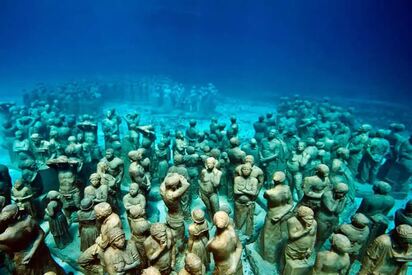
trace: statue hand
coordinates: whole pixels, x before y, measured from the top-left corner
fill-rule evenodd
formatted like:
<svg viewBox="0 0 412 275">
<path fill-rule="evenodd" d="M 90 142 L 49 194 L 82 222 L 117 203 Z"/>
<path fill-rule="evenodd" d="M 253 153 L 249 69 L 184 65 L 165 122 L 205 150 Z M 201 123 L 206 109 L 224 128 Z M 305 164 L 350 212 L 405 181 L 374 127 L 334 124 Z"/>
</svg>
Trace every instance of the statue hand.
<svg viewBox="0 0 412 275">
<path fill-rule="evenodd" d="M 26 265 L 30 263 L 32 256 L 32 254 L 28 254 L 23 258 L 22 262 L 25 266 Z"/>
</svg>

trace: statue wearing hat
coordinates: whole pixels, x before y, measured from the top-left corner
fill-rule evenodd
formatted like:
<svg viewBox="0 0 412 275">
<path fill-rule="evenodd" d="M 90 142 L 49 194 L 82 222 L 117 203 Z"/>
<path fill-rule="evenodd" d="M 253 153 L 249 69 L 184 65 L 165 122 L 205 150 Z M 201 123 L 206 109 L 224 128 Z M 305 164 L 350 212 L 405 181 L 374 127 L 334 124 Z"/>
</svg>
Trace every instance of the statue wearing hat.
<svg viewBox="0 0 412 275">
<path fill-rule="evenodd" d="M 196 254 L 192 253 L 187 253 L 185 259 L 185 263 L 184 268 L 177 274 L 180 275 L 202 275 L 206 274 L 206 269 L 202 261 Z"/>
<path fill-rule="evenodd" d="M 207 222 L 205 219 L 205 213 L 200 209 L 194 209 L 191 214 L 193 222 L 188 229 L 189 233 L 188 246 L 188 252 L 192 253 L 198 256 L 204 266 L 208 267 L 210 260 L 210 256 L 207 250 L 206 246 L 209 240 L 209 230 Z"/>
<path fill-rule="evenodd" d="M 88 248 L 94 244 L 96 239 L 99 234 L 96 221 L 96 216 L 95 212 L 93 208 L 93 201 L 89 198 L 85 198 L 81 200 L 80 209 L 77 213 L 79 225 L 80 245 L 80 251 L 84 251 Z"/>
</svg>

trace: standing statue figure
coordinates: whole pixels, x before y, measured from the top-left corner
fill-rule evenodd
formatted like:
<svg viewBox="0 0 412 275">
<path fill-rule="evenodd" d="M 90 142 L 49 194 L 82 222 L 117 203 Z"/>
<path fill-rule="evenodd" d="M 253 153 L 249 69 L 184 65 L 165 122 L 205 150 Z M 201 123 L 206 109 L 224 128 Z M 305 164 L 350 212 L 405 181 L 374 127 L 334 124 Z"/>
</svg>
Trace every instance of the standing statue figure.
<svg viewBox="0 0 412 275">
<path fill-rule="evenodd" d="M 412 241 L 412 227 L 408 225 L 399 225 L 388 234 L 384 234 L 375 239 L 371 245 L 368 248 L 362 262 L 362 268 L 358 275 L 388 274 L 399 275 L 404 275 L 408 274 L 408 263 L 412 261 L 412 255 L 411 251 Z"/>
<path fill-rule="evenodd" d="M 394 217 L 395 226 L 397 226 L 401 224 L 407 224 L 412 226 L 412 199 L 406 203 L 405 208 L 401 209 L 403 208 L 398 209 L 395 213 L 395 219 Z"/>
<path fill-rule="evenodd" d="M 146 198 L 140 193 L 139 186 L 137 183 L 131 183 L 129 189 L 129 193 L 124 196 L 123 199 L 123 204 L 124 208 L 125 208 L 129 223 L 130 225 L 130 209 L 134 206 L 139 205 L 144 211 L 146 214 Z"/>
<path fill-rule="evenodd" d="M 310 271 L 309 259 L 314 251 L 314 247 L 316 238 L 317 224 L 314 218 L 314 214 L 313 210 L 305 206 L 300 206 L 297 210 L 297 215 L 288 219 L 287 223 L 288 225 L 288 240 L 285 251 L 285 266 L 283 274 L 288 275 L 303 274 Z"/>
<path fill-rule="evenodd" d="M 184 162 L 188 173 L 189 179 L 188 179 L 191 186 L 191 191 L 190 189 L 192 199 L 198 197 L 199 193 L 199 185 L 198 181 L 199 177 L 199 169 L 202 165 L 202 162 L 200 157 L 193 146 L 189 146 L 185 149 L 187 154 L 183 156 Z"/>
<path fill-rule="evenodd" d="M 210 256 L 208 251 L 206 247 L 209 240 L 209 230 L 207 221 L 205 219 L 205 213 L 200 209 L 196 209 L 192 211 L 192 218 L 194 223 L 189 226 L 188 230 L 189 232 L 188 247 L 187 251 L 196 255 L 200 258 L 201 264 L 208 268 L 210 261 Z"/>
<path fill-rule="evenodd" d="M 174 163 L 168 170 L 168 174 L 175 173 L 176 173 L 182 176 L 188 181 L 189 185 L 190 185 L 189 179 L 190 179 L 187 168 L 185 166 L 183 155 L 177 154 L 175 154 L 173 160 L 174 158 Z M 192 200 L 191 196 L 190 191 L 186 192 L 185 192 L 180 200 L 180 202 L 183 212 L 185 219 L 190 219 L 190 207 Z"/>
<path fill-rule="evenodd" d="M 169 227 L 173 230 L 174 236 L 176 239 L 176 246 L 179 251 L 182 248 L 184 239 L 184 230 L 185 232 L 184 217 L 182 207 L 180 201 L 182 197 L 188 190 L 190 185 L 186 179 L 182 176 L 176 173 L 172 173 L 167 175 L 165 179 L 162 183 L 160 187 L 160 193 L 165 204 L 168 209 L 168 212 L 166 220 Z"/>
<path fill-rule="evenodd" d="M 229 201 L 232 201 L 234 196 L 234 178 L 236 175 L 236 169 L 239 165 L 243 164 L 246 154 L 239 147 L 240 143 L 239 139 L 236 137 L 232 137 L 230 140 L 230 144 L 231 148 L 227 151 L 230 162 L 230 164 L 228 167 L 228 197 L 227 197 Z"/>
<path fill-rule="evenodd" d="M 191 253 L 187 253 L 185 259 L 185 264 L 183 269 L 179 271 L 178 275 L 205 275 L 206 273 L 206 269 L 202 262 L 202 260 L 195 254 Z"/>
<path fill-rule="evenodd" d="M 271 129 L 268 133 L 267 137 L 262 140 L 260 152 L 260 161 L 261 165 L 265 172 L 268 184 L 270 184 L 270 180 L 276 171 L 285 171 L 286 167 L 286 163 L 284 147 L 282 141 L 277 138 L 277 132 L 275 129 Z"/>
<path fill-rule="evenodd" d="M 97 225 L 97 220 L 95 212 L 93 208 L 93 201 L 88 198 L 84 198 L 81 202 L 80 209 L 77 213 L 78 217 L 79 225 L 80 245 L 80 249 L 82 252 L 94 244 L 96 239 L 99 235 Z"/>
<path fill-rule="evenodd" d="M 326 191 L 330 188 L 329 173 L 329 167 L 323 164 L 319 164 L 316 169 L 316 173 L 315 176 L 305 177 L 303 181 L 303 188 L 304 195 L 301 201 L 302 205 L 309 207 L 315 212 L 320 208 L 321 204 L 321 198 L 325 191 Z"/>
<path fill-rule="evenodd" d="M 63 211 L 67 218 L 71 220 L 72 213 L 78 210 L 80 206 L 80 190 L 78 186 L 77 177 L 78 172 L 81 170 L 81 164 L 76 160 L 69 159 L 65 156 L 61 156 L 57 158 L 49 161 L 46 164 L 50 167 L 57 170 L 58 177 L 59 183 L 59 192 L 61 196 L 61 201 L 63 205 Z"/>
<path fill-rule="evenodd" d="M 390 146 L 389 142 L 383 136 L 385 135 L 381 132 L 384 130 L 378 130 L 377 135 L 370 140 L 364 151 L 364 153 L 358 167 L 358 178 L 361 183 L 368 183 L 373 184 L 376 180 L 378 172 L 384 161 L 390 151 Z"/>
<path fill-rule="evenodd" d="M 124 172 L 124 163 L 122 159 L 118 157 L 115 156 L 114 151 L 112 148 L 108 148 L 110 149 L 106 149 L 105 156 L 104 158 L 99 161 L 105 162 L 107 163 L 109 167 L 107 172 L 115 178 L 115 184 L 117 189 L 120 190 L 120 185 L 123 178 Z"/>
<path fill-rule="evenodd" d="M 16 203 L 19 208 L 19 211 L 24 212 L 30 215 L 34 218 L 37 218 L 36 212 L 33 203 L 33 193 L 29 187 L 25 185 L 25 184 L 21 179 L 17 179 L 13 187 L 11 192 L 11 196 L 12 200 Z"/>
<path fill-rule="evenodd" d="M 0 223 L 3 228 L 0 234 L 0 250 L 8 253 L 12 259 L 13 265 L 13 274 L 20 275 L 34 275 L 43 274 L 47 272 L 53 272 L 58 275 L 66 274 L 65 273 L 62 268 L 55 263 L 48 248 L 44 242 L 45 234 L 40 227 L 30 215 L 21 215 L 16 204 L 11 204 L 3 208 L 0 215 Z"/>
<path fill-rule="evenodd" d="M 395 202 L 394 198 L 390 194 L 391 190 L 391 186 L 387 183 L 382 181 L 376 181 L 373 187 L 374 194 L 363 198 L 363 199 L 357 211 L 357 212 L 365 215 L 370 221 L 369 225 L 370 231 L 369 238 L 365 246 L 367 246 L 377 237 L 385 233 L 388 226 L 390 222 L 388 216 L 389 211 L 394 207 Z"/>
<path fill-rule="evenodd" d="M 350 267 L 350 259 L 348 253 L 351 247 L 351 244 L 349 240 L 345 235 L 339 234 L 334 234 L 331 239 L 331 251 L 322 251 L 318 253 L 315 264 L 313 270 L 313 274 L 321 275 L 325 275 L 336 274 L 336 275 L 343 274 L 348 274 Z"/>
<path fill-rule="evenodd" d="M 372 126 L 368 124 L 363 124 L 358 130 L 352 138 L 347 146 L 350 154 L 348 162 L 348 166 L 351 170 L 354 175 L 357 175 L 358 171 L 358 168 L 363 156 L 365 148 L 369 140 L 369 133 L 372 129 Z"/>
<path fill-rule="evenodd" d="M 94 173 L 92 174 L 91 174 L 89 179 L 91 184 L 84 189 L 84 197 L 91 199 L 95 204 L 97 204 L 101 202 L 107 202 L 108 196 L 108 186 L 101 184 L 101 178 L 99 174 L 98 173 Z"/>
<path fill-rule="evenodd" d="M 117 275 L 121 274 L 128 275 L 132 275 L 136 274 L 141 268 L 141 263 L 138 252 L 136 246 L 134 242 L 130 240 L 126 240 L 124 231 L 121 228 L 115 227 L 108 232 L 110 245 L 104 252 L 103 260 L 106 272 L 110 275 Z"/>
<path fill-rule="evenodd" d="M 61 195 L 56 191 L 53 190 L 48 192 L 47 197 L 48 201 L 49 201 L 45 210 L 45 220 L 47 220 L 49 224 L 50 231 L 53 236 L 56 246 L 60 249 L 62 249 L 68 245 L 72 240 L 69 230 L 69 225 L 68 225 L 66 216 L 62 213 Z"/>
<path fill-rule="evenodd" d="M 252 169 L 251 176 L 257 179 L 259 184 L 259 192 L 262 187 L 264 183 L 265 177 L 263 170 L 259 168 L 259 167 L 255 165 L 254 157 L 251 155 L 246 155 L 244 162 L 250 164 Z M 240 166 L 236 167 L 236 176 L 240 176 L 241 174 L 241 169 L 242 165 L 238 165 Z"/>
<path fill-rule="evenodd" d="M 241 172 L 241 176 L 237 176 L 234 181 L 235 207 L 235 217 L 234 219 L 236 227 L 242 233 L 251 239 L 253 233 L 254 227 L 254 219 L 255 203 L 259 190 L 259 184 L 257 179 L 251 176 L 252 169 L 249 163 L 245 163 L 247 164 L 242 165 Z"/>
<path fill-rule="evenodd" d="M 219 205 L 218 186 L 219 188 L 222 172 L 217 169 L 216 166 L 217 163 L 215 158 L 209 157 L 206 161 L 205 169 L 201 170 L 199 183 L 200 189 L 199 187 L 200 196 L 205 205 L 210 217 L 212 217 L 219 209 Z"/>
<path fill-rule="evenodd" d="M 132 205 L 129 210 L 129 223 L 132 235 L 131 238 L 135 243 L 140 256 L 142 269 L 148 266 L 148 261 L 145 250 L 144 246 L 144 242 L 150 235 L 150 224 L 145 218 L 145 210 L 139 205 Z"/>
<path fill-rule="evenodd" d="M 100 181 L 101 185 L 103 185 L 107 186 L 108 192 L 107 198 L 107 202 L 112 206 L 113 210 L 117 213 L 119 212 L 119 206 L 118 199 L 121 193 L 120 190 L 116 184 L 116 180 L 113 176 L 108 173 L 109 167 L 107 162 L 99 162 L 97 165 L 97 169 L 96 173 L 100 176 Z"/>
<path fill-rule="evenodd" d="M 258 251 L 263 259 L 271 263 L 275 263 L 279 264 L 281 261 L 282 254 L 288 238 L 287 221 L 292 215 L 293 201 L 291 191 L 288 185 L 285 184 L 285 173 L 278 171 L 273 176 L 274 187 L 268 190 L 264 193 L 264 197 L 267 201 L 268 211 L 266 216 L 264 225 L 259 237 L 259 247 Z"/>
<path fill-rule="evenodd" d="M 303 185 L 303 173 L 305 165 L 308 163 L 310 156 L 305 152 L 306 142 L 298 142 L 296 149 L 292 154 L 292 157 L 287 161 L 288 172 L 290 175 L 291 188 L 296 194 L 297 199 L 300 200 L 303 196 L 302 183 Z"/>
<path fill-rule="evenodd" d="M 102 129 L 104 134 L 105 146 L 107 148 L 109 148 L 111 144 L 110 143 L 112 135 L 119 135 L 120 131 L 121 117 L 116 114 L 116 110 L 115 109 L 111 109 L 106 112 L 106 116 L 102 121 Z"/>
<path fill-rule="evenodd" d="M 173 233 L 171 231 L 166 225 L 160 223 L 156 223 L 151 226 L 150 231 L 150 236 L 144 241 L 144 245 L 147 257 L 149 261 L 149 265 L 154 267 L 158 269 L 162 275 L 167 275 L 171 273 L 175 265 L 176 261 L 176 252 L 175 241 L 173 237 Z"/>
<path fill-rule="evenodd" d="M 339 183 L 333 187 L 333 190 L 326 191 L 321 198 L 321 204 L 319 210 L 315 214 L 315 218 L 318 226 L 317 228 L 317 232 L 315 248 L 319 251 L 325 242 L 335 230 L 339 223 L 339 216 L 344 209 L 347 203 L 346 195 L 348 191 L 348 186 L 343 183 Z"/>
<path fill-rule="evenodd" d="M 253 156 L 255 162 L 258 167 L 260 164 L 260 160 L 259 147 L 256 139 L 255 138 L 251 138 L 253 139 L 250 139 L 249 143 L 242 145 L 241 149 L 245 152 L 246 155 L 250 155 Z"/>
<path fill-rule="evenodd" d="M 258 144 L 260 144 L 263 138 L 264 138 L 267 131 L 267 125 L 265 121 L 265 117 L 263 116 L 259 116 L 258 121 L 256 121 L 253 125 L 255 132 L 255 133 L 254 137 Z"/>
<path fill-rule="evenodd" d="M 234 229 L 230 224 L 230 219 L 227 213 L 222 211 L 218 211 L 213 218 L 213 222 L 216 227 L 216 235 L 211 239 L 207 245 L 208 252 L 212 252 L 215 264 L 215 269 L 213 274 L 218 275 L 243 275 L 243 268 L 241 259 L 242 249 L 242 245 Z"/>
<path fill-rule="evenodd" d="M 150 169 L 150 162 L 149 158 L 145 157 L 146 150 L 144 148 L 140 148 L 137 150 L 131 151 L 127 154 L 130 160 L 129 171 L 129 175 L 132 182 L 138 184 L 140 189 L 144 194 L 148 194 L 151 188 L 151 177 L 149 169 Z"/>
<path fill-rule="evenodd" d="M 351 263 L 352 264 L 355 260 L 359 260 L 358 256 L 360 255 L 368 238 L 370 231 L 368 225 L 370 220 L 366 216 L 360 213 L 356 213 L 356 214 L 352 216 L 350 224 L 342 224 L 337 228 L 336 233 L 343 234 L 349 239 L 351 243 L 351 247 L 349 251 L 348 251 Z"/>
<path fill-rule="evenodd" d="M 164 142 L 160 142 L 157 147 L 156 153 L 157 167 L 156 174 L 159 181 L 160 182 L 162 182 L 166 176 L 169 168 L 169 162 L 168 164 L 169 158 L 169 148 Z"/>
</svg>

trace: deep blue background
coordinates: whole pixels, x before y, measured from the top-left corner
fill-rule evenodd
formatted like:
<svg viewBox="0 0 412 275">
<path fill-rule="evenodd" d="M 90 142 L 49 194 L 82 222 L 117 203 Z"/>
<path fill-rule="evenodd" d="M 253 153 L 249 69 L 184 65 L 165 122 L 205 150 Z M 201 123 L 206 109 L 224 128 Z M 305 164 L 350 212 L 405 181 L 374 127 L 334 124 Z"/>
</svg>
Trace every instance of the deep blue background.
<svg viewBox="0 0 412 275">
<path fill-rule="evenodd" d="M 118 1 L 108 1 L 0 0 L 0 88 L 35 81 L 45 81 L 58 78 L 65 79 L 87 76 L 132 73 L 154 73 L 169 74 L 181 82 L 213 82 L 227 93 L 247 94 L 261 92 L 310 94 L 314 96 L 328 94 L 346 95 L 372 99 L 401 101 L 412 95 L 412 8 L 409 0 L 401 1 L 364 0 L 360 1 L 328 1 L 324 0 L 304 1 L 283 0 L 253 1 L 142 1 L 138 0 Z"/>
</svg>

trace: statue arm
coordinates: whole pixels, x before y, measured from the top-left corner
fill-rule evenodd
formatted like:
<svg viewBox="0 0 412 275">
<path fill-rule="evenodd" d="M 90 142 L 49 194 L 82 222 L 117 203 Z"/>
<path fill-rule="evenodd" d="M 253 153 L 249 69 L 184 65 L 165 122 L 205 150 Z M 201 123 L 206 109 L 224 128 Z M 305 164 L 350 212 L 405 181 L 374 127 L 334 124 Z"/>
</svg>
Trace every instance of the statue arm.
<svg viewBox="0 0 412 275">
<path fill-rule="evenodd" d="M 215 168 L 213 171 L 213 173 L 212 182 L 214 187 L 218 187 L 219 186 L 222 174 L 223 173 Z"/>
<path fill-rule="evenodd" d="M 324 254 L 320 252 L 317 255 L 315 264 L 313 270 L 313 274 L 316 274 L 317 272 L 321 272 L 322 270 L 324 260 L 325 262 L 324 255 Z M 345 274 L 347 273 L 343 273 L 341 274 Z"/>
<path fill-rule="evenodd" d="M 299 230 L 295 223 L 298 222 L 288 220 L 287 225 L 288 223 L 288 231 L 289 239 L 293 241 L 294 240 L 298 239 L 305 235 L 309 233 L 311 228 L 310 227 L 308 228 Z"/>
<path fill-rule="evenodd" d="M 177 189 L 177 190 L 173 192 L 174 196 L 180 196 L 184 194 L 188 189 L 190 185 L 188 181 L 187 182 L 186 178 L 180 175 L 179 178 L 180 176 L 181 187 Z"/>
<path fill-rule="evenodd" d="M 233 254 L 233 259 L 231 269 L 230 267 L 231 271 L 230 274 L 235 274 L 237 268 L 240 260 L 241 260 L 242 249 L 242 245 L 238 237 L 236 237 L 237 242 L 236 247 L 236 249 Z"/>
<path fill-rule="evenodd" d="M 28 264 L 36 251 L 39 247 L 42 242 L 43 242 L 45 235 L 44 231 L 40 228 L 37 228 L 38 233 L 37 237 L 32 246 L 28 254 L 24 257 L 23 262 L 24 264 Z"/>
<path fill-rule="evenodd" d="M 128 271 L 135 268 L 141 264 L 141 262 L 136 246 L 134 242 L 130 241 L 129 241 L 127 249 L 129 249 L 132 257 L 134 261 L 133 262 L 132 264 L 125 264 L 123 271 Z"/>
</svg>

